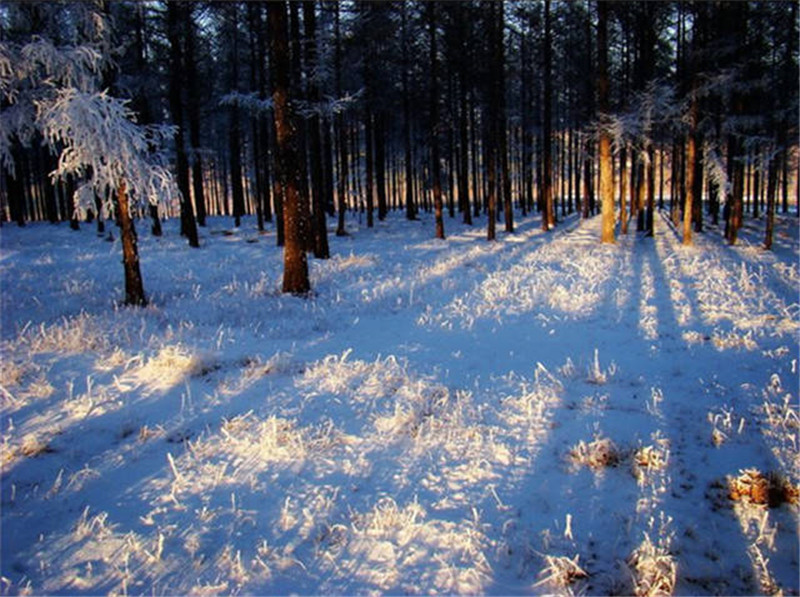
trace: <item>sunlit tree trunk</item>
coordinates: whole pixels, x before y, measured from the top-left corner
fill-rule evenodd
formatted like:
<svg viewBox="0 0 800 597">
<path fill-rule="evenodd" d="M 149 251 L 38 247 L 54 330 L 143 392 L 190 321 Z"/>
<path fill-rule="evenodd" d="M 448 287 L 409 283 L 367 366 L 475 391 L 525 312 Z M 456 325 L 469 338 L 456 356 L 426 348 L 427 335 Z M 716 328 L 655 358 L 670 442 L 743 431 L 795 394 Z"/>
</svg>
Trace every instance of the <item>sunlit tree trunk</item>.
<svg viewBox="0 0 800 597">
<path fill-rule="evenodd" d="M 683 217 L 683 230 L 682 245 L 693 245 L 692 232 L 692 221 L 693 217 L 696 187 L 695 182 L 695 176 L 697 171 L 696 162 L 698 156 L 697 149 L 697 113 L 698 109 L 696 96 L 697 90 L 693 87 L 691 94 L 689 113 L 689 132 L 687 137 L 685 167 L 685 199 Z"/>
<path fill-rule="evenodd" d="M 776 199 L 778 171 L 778 158 L 775 154 L 769 161 L 766 203 L 766 212 L 765 233 L 764 248 L 767 250 L 772 250 L 774 227 L 774 222 Z"/>
<path fill-rule="evenodd" d="M 296 142 L 296 132 L 291 111 L 289 92 L 289 55 L 286 12 L 287 8 L 285 0 L 270 2 L 268 6 L 268 24 L 270 35 L 270 61 L 272 72 L 273 109 L 276 134 L 276 150 L 280 167 L 278 172 L 284 191 L 283 215 L 285 232 L 283 292 L 301 295 L 308 294 L 310 287 L 305 247 L 307 239 L 303 238 L 304 228 L 300 220 L 301 215 L 300 203 L 305 200 L 300 193 L 300 178 L 301 172 Z"/>
<path fill-rule="evenodd" d="M 600 130 L 599 143 L 599 163 L 600 173 L 599 188 L 602 207 L 602 225 L 601 242 L 606 243 L 615 243 L 615 224 L 611 145 L 610 131 L 604 126 Z M 607 32 L 608 28 L 608 14 L 609 6 L 606 0 L 598 0 L 597 6 L 598 12 L 597 41 L 598 54 L 597 59 L 597 93 L 598 109 L 602 118 L 608 118 L 609 100 L 608 54 Z"/>
<path fill-rule="evenodd" d="M 626 212 L 627 200 L 627 186 L 628 182 L 627 169 L 627 143 L 622 143 L 619 153 L 619 196 L 620 208 L 621 234 L 628 235 L 629 218 Z"/>
</svg>

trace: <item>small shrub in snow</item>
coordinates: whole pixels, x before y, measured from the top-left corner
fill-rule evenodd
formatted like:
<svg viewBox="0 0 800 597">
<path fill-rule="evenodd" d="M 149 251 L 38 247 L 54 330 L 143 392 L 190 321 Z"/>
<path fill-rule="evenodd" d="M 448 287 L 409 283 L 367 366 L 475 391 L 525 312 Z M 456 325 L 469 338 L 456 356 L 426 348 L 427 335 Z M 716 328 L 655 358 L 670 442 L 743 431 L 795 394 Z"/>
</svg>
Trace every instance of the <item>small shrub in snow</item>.
<svg viewBox="0 0 800 597">
<path fill-rule="evenodd" d="M 48 326 L 43 323 L 37 328 L 24 330 L 20 335 L 20 341 L 29 345 L 31 355 L 50 352 L 63 355 L 84 353 L 88 351 L 104 351 L 109 349 L 109 333 L 100 326 L 96 320 L 87 314 L 81 313 L 80 315 L 70 318 L 63 318 L 60 322 Z"/>
<path fill-rule="evenodd" d="M 745 332 L 740 332 L 733 330 L 726 332 L 718 329 L 713 332 L 711 339 L 713 344 L 717 350 L 738 349 L 742 349 L 750 351 L 756 350 L 758 346 L 757 342 L 753 339 L 753 331 L 749 330 Z"/>
<path fill-rule="evenodd" d="M 565 556 L 557 556 L 545 555 L 546 565 L 540 573 L 541 579 L 533 586 L 536 587 L 544 585 L 550 588 L 565 591 L 569 595 L 574 594 L 571 587 L 577 582 L 588 577 L 588 573 L 579 565 L 579 553 L 572 558 Z"/>
<path fill-rule="evenodd" d="M 769 382 L 762 392 L 764 400 L 761 410 L 764 420 L 761 426 L 761 430 L 769 445 L 773 454 L 783 470 L 800 471 L 800 410 L 798 406 L 796 396 L 784 389 L 780 378 L 777 374 L 773 374 Z"/>
<path fill-rule="evenodd" d="M 707 416 L 709 422 L 712 426 L 711 439 L 713 445 L 718 447 L 728 440 L 736 434 L 740 434 L 744 431 L 745 419 L 742 417 L 735 417 L 734 412 L 732 408 L 721 407 L 719 412 L 710 411 Z"/>
<path fill-rule="evenodd" d="M 130 372 L 131 376 L 135 382 L 142 384 L 152 391 L 167 391 L 188 377 L 206 374 L 216 369 L 218 365 L 212 357 L 195 354 L 188 348 L 180 344 L 163 346 L 157 354 L 148 359 L 144 365 Z"/>
<path fill-rule="evenodd" d="M 19 449 L 20 453 L 24 456 L 30 458 L 45 454 L 54 452 L 53 448 L 45 441 L 33 434 L 28 434 L 23 439 L 22 444 Z"/>
<path fill-rule="evenodd" d="M 102 512 L 89 518 L 89 507 L 87 506 L 80 517 L 74 529 L 74 536 L 76 540 L 81 540 L 90 537 L 101 538 L 110 534 L 113 530 L 113 525 L 108 524 L 108 512 Z"/>
<path fill-rule="evenodd" d="M 676 560 L 669 550 L 669 538 L 661 538 L 656 545 L 651 540 L 649 535 L 645 533 L 644 540 L 629 557 L 626 562 L 633 577 L 634 585 L 634 594 L 638 597 L 653 597 L 661 595 L 672 595 L 675 586 L 677 571 L 677 564 Z"/>
<path fill-rule="evenodd" d="M 140 429 L 138 433 L 138 442 L 145 442 L 153 438 L 162 437 L 166 432 L 162 426 L 158 425 L 152 428 L 147 425 L 143 425 Z"/>
<path fill-rule="evenodd" d="M 767 505 L 772 508 L 779 507 L 782 503 L 797 504 L 800 497 L 800 489 L 782 474 L 777 472 L 772 472 L 765 476 L 756 468 L 741 470 L 737 477 L 728 477 L 729 498 L 733 501 L 761 505 Z"/>
<path fill-rule="evenodd" d="M 336 394 L 344 394 L 351 393 L 357 402 L 372 402 L 376 399 L 392 395 L 403 385 L 409 383 L 409 375 L 406 369 L 406 365 L 391 355 L 384 359 L 378 358 L 373 364 L 360 360 L 349 360 L 353 349 L 348 349 L 340 355 L 330 355 L 308 367 L 301 378 L 296 383 L 300 388 L 311 390 L 311 396 L 328 392 Z"/>
<path fill-rule="evenodd" d="M 615 375 L 616 371 L 616 365 L 613 361 L 606 370 L 600 366 L 599 357 L 599 352 L 596 348 L 594 352 L 594 357 L 592 362 L 588 369 L 587 382 L 598 385 L 606 384 L 609 379 Z"/>
<path fill-rule="evenodd" d="M 570 459 L 577 467 L 585 466 L 595 470 L 601 470 L 608 467 L 613 467 L 618 465 L 622 459 L 622 454 L 618 448 L 611 439 L 597 436 L 594 440 L 588 443 L 581 441 L 570 450 Z"/>
<path fill-rule="evenodd" d="M 642 446 L 633 453 L 632 469 L 634 475 L 640 483 L 644 481 L 648 472 L 664 470 L 667 466 L 669 455 L 669 443 L 665 438 L 653 445 Z"/>
<path fill-rule="evenodd" d="M 0 388 L 20 385 L 26 375 L 33 366 L 29 363 L 22 363 L 7 357 L 0 359 L 0 377 L 3 381 Z M 0 390 L 0 394 L 4 403 L 7 401 L 13 401 L 13 396 L 7 391 Z"/>
</svg>

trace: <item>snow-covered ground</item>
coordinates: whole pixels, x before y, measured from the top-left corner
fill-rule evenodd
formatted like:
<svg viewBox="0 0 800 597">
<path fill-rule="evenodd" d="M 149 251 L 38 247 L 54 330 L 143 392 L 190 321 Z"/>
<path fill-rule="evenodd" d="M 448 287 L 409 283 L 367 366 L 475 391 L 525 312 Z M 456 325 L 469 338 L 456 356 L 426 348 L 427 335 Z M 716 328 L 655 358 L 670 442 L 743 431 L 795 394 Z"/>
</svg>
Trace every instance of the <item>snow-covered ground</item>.
<svg viewBox="0 0 800 597">
<path fill-rule="evenodd" d="M 483 225 L 469 228 L 447 219 L 447 241 L 433 240 L 433 221 L 409 222 L 394 214 L 371 230 L 349 221 L 350 237 L 330 239 L 334 258 L 310 263 L 314 297 L 303 299 L 279 294 L 281 259 L 273 234 L 258 235 L 251 220 L 235 231 L 228 220 L 214 219 L 202 232 L 202 250 L 190 250 L 171 221 L 160 240 L 139 225 L 142 272 L 152 306 L 145 309 L 118 308 L 123 279 L 119 243 L 98 238 L 90 225 L 77 232 L 45 224 L 0 229 L 2 450 L 2 593 L 171 594 L 556 593 L 798 594 L 798 506 L 790 505 L 798 480 L 798 226 L 795 218 L 778 218 L 774 254 L 759 249 L 762 224 L 749 222 L 739 247 L 727 247 L 713 229 L 686 249 L 661 217 L 653 240 L 631 234 L 612 246 L 599 245 L 599 219 L 566 219 L 551 235 L 540 232 L 538 217 L 520 221 L 517 233 L 487 244 Z"/>
</svg>

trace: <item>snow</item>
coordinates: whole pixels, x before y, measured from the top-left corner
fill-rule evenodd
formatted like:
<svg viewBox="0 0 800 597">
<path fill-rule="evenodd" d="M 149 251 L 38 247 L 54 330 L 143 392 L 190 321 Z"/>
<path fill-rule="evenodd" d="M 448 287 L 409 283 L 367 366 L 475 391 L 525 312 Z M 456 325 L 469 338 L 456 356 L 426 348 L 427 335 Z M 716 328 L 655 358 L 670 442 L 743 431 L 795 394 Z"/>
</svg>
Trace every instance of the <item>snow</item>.
<svg viewBox="0 0 800 597">
<path fill-rule="evenodd" d="M 655 239 L 630 234 L 612 246 L 599 244 L 599 217 L 584 221 L 569 217 L 550 233 L 541 233 L 538 217 L 518 220 L 518 232 L 487 244 L 479 221 L 473 229 L 447 219 L 447 241 L 434 240 L 431 216 L 414 223 L 394 214 L 371 230 L 350 218 L 348 238 L 330 237 L 333 259 L 309 263 L 314 296 L 304 299 L 280 294 L 281 258 L 273 233 L 258 236 L 250 219 L 234 230 L 228 220 L 211 218 L 199 251 L 186 246 L 175 221 L 166 222 L 164 238 L 152 237 L 140 222 L 140 252 L 149 308 L 123 308 L 119 241 L 107 242 L 85 224 L 79 232 L 46 224 L 2 228 L 0 235 L 2 350 L 2 591 L 14 593 L 124 594 L 609 593 L 745 594 L 798 591 L 798 506 L 731 502 L 727 484 L 747 468 L 798 484 L 798 463 L 798 228 L 794 217 L 778 218 L 773 254 L 758 248 L 763 223 L 749 221 L 736 248 L 724 245 L 713 227 L 686 249 L 664 219 L 657 218 Z"/>
</svg>

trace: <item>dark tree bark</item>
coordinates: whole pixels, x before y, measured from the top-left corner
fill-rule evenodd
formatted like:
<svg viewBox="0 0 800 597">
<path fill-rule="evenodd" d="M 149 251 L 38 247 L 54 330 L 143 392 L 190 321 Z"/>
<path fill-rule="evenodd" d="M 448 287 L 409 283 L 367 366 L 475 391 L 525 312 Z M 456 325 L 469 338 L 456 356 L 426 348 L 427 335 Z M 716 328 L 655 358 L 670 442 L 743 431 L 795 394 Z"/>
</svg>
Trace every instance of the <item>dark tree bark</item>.
<svg viewBox="0 0 800 597">
<path fill-rule="evenodd" d="M 147 306 L 147 301 L 144 291 L 140 268 L 136 233 L 134 223 L 130 213 L 126 185 L 125 181 L 120 181 L 117 192 L 117 203 L 122 247 L 125 281 L 125 304 L 131 306 Z"/>
<path fill-rule="evenodd" d="M 187 10 L 188 6 L 175 3 L 168 3 L 167 8 L 168 32 L 170 49 L 169 107 L 176 128 L 175 141 L 177 179 L 178 187 L 180 192 L 181 234 L 187 237 L 190 246 L 195 248 L 199 247 L 199 241 L 196 223 L 190 197 L 188 166 L 183 129 L 184 121 L 182 94 L 184 61 L 180 25 L 184 21 L 181 17 L 180 11 Z"/>
<path fill-rule="evenodd" d="M 280 165 L 278 174 L 285 192 L 284 213 L 285 240 L 284 259 L 283 292 L 299 295 L 308 294 L 310 287 L 305 247 L 307 239 L 303 238 L 304 229 L 300 221 L 301 214 L 300 203 L 304 200 L 300 192 L 300 178 L 301 172 L 296 142 L 296 131 L 290 105 L 289 89 L 290 67 L 286 12 L 287 8 L 285 0 L 269 2 L 267 7 L 270 38 L 270 61 L 272 72 L 273 107 L 276 135 L 276 151 Z"/>
<path fill-rule="evenodd" d="M 427 6 L 428 16 L 428 25 L 430 41 L 430 65 L 431 73 L 430 102 L 431 134 L 430 138 L 431 148 L 431 159 L 433 194 L 435 217 L 435 237 L 441 239 L 445 238 L 443 219 L 443 202 L 442 198 L 439 135 L 440 124 L 439 117 L 437 38 L 436 29 L 435 2 L 429 2 Z"/>
<path fill-rule="evenodd" d="M 386 161 L 385 148 L 386 142 L 384 126 L 384 115 L 382 110 L 378 110 L 375 118 L 374 135 L 374 157 L 375 179 L 376 194 L 378 211 L 378 218 L 381 222 L 385 219 L 388 212 L 388 208 L 386 192 Z"/>
<path fill-rule="evenodd" d="M 325 207 L 320 132 L 320 120 L 319 115 L 315 113 L 310 119 L 308 126 L 308 134 L 310 142 L 311 175 L 312 179 L 312 221 L 314 241 L 314 257 L 321 259 L 328 259 L 330 255 L 327 234 L 327 223 Z M 317 65 L 315 2 L 309 1 L 303 4 L 306 50 L 305 60 L 308 73 L 314 73 Z M 318 86 L 312 74 L 309 78 L 307 94 L 310 102 L 317 103 L 321 100 Z"/>
<path fill-rule="evenodd" d="M 498 13 L 497 17 L 498 21 L 497 27 L 499 31 L 498 43 L 495 49 L 497 54 L 495 64 L 497 80 L 498 110 L 497 116 L 498 122 L 497 126 L 502 180 L 502 192 L 505 226 L 505 231 L 512 234 L 514 230 L 513 215 L 513 209 L 511 197 L 511 179 L 509 167 L 507 132 L 505 78 L 505 53 L 503 39 L 503 34 L 505 22 L 504 17 L 504 3 L 500 1 L 497 5 Z"/>
<path fill-rule="evenodd" d="M 493 242 L 496 238 L 496 226 L 498 197 L 501 189 L 498 179 L 498 155 L 500 147 L 498 128 L 501 124 L 498 115 L 500 111 L 500 101 L 497 80 L 502 62 L 502 21 L 498 16 L 500 4 L 491 2 L 489 10 L 490 28 L 489 39 L 491 55 L 491 63 L 490 73 L 487 79 L 489 100 L 485 116 L 484 114 L 486 131 L 484 137 L 485 142 L 484 149 L 486 167 L 487 199 L 487 239 Z"/>
<path fill-rule="evenodd" d="M 459 161 L 458 184 L 458 190 L 459 210 L 461 211 L 464 224 L 472 226 L 472 212 L 470 204 L 469 191 L 469 163 L 468 122 L 467 92 L 465 81 L 465 65 L 459 73 L 460 90 L 459 107 L 459 150 L 458 157 Z"/>
<path fill-rule="evenodd" d="M 262 201 L 263 217 L 266 222 L 273 222 L 273 216 L 270 176 L 270 123 L 265 113 L 259 113 L 257 118 L 259 145 L 259 151 L 257 167 L 261 174 L 262 188 Z M 259 25 L 256 34 L 257 56 L 258 65 L 257 72 L 259 98 L 265 100 L 267 96 L 266 47 L 266 33 L 263 21 L 263 5 L 257 4 L 257 21 Z"/>
<path fill-rule="evenodd" d="M 340 112 L 336 116 L 339 156 L 339 174 L 337 184 L 338 216 L 336 236 L 346 236 L 345 218 L 347 206 L 346 200 L 348 189 L 348 160 L 346 126 L 344 115 Z M 335 75 L 337 96 L 342 97 L 342 56 L 340 22 L 341 5 L 337 3 L 335 11 Z"/>
<path fill-rule="evenodd" d="M 778 172 L 778 164 L 779 160 L 776 154 L 769 161 L 766 203 L 766 212 L 765 233 L 764 248 L 767 250 L 772 250 L 774 227 L 774 222 Z"/>
<path fill-rule="evenodd" d="M 552 46 L 550 0 L 544 0 L 544 67 L 542 144 L 543 154 L 543 177 L 541 183 L 541 189 L 543 210 L 542 217 L 542 229 L 548 232 L 555 224 L 555 217 L 553 195 L 552 131 Z"/>
<path fill-rule="evenodd" d="M 298 207 L 299 211 L 299 224 L 302 230 L 302 237 L 305 243 L 305 249 L 308 253 L 314 250 L 314 237 L 312 227 L 309 197 L 307 150 L 307 128 L 305 120 L 299 119 L 294 122 L 299 131 L 296 138 L 299 175 L 299 189 L 301 200 Z M 290 52 L 290 78 L 289 82 L 290 94 L 297 99 L 304 99 L 304 90 L 302 82 L 302 56 L 304 44 L 300 31 L 300 2 L 289 2 L 291 51 Z"/>
<path fill-rule="evenodd" d="M 595 143 L 591 135 L 586 135 L 584 153 L 583 197 L 582 212 L 582 218 L 587 218 L 595 212 L 594 178 L 593 168 L 594 162 Z M 585 118 L 587 122 L 595 118 L 595 102 L 594 95 L 595 91 L 591 76 L 586 76 L 585 81 L 585 88 L 584 92 L 586 97 Z M 591 17 L 587 13 L 584 25 L 585 35 L 587 46 L 587 73 L 593 72 L 592 53 L 592 36 Z"/>
<path fill-rule="evenodd" d="M 15 172 L 12 173 L 4 168 L 4 174 L 6 177 L 6 190 L 7 188 L 10 217 L 19 227 L 25 227 L 26 223 L 25 190 L 25 186 L 22 171 L 22 153 L 20 150 L 18 141 L 12 140 L 11 144 L 12 148 L 11 150 L 15 165 Z M 71 208 L 69 213 L 70 221 L 75 221 L 79 228 L 78 220 L 73 217 L 74 209 L 74 204 L 72 194 L 67 199 L 68 205 Z"/>
<path fill-rule="evenodd" d="M 264 219 L 266 189 L 268 189 L 268 182 L 263 179 L 263 142 L 260 124 L 261 116 L 259 112 L 250 117 L 254 184 L 254 200 L 257 219 L 257 228 L 259 232 L 265 232 Z M 264 99 L 259 90 L 260 71 L 262 67 L 263 55 L 259 53 L 259 46 L 257 38 L 257 31 L 263 29 L 260 17 L 260 4 L 250 3 L 247 7 L 250 64 L 249 66 L 250 90 L 254 93 L 259 93 L 259 98 Z"/>
<path fill-rule="evenodd" d="M 233 215 L 236 227 L 241 226 L 241 217 L 245 215 L 245 205 L 244 190 L 242 178 L 241 147 L 241 138 L 239 109 L 235 104 L 230 107 L 230 118 L 228 132 L 228 152 L 231 182 L 232 202 Z M 228 58 L 231 69 L 230 73 L 229 90 L 234 91 L 239 91 L 239 75 L 238 66 L 239 62 L 238 51 L 238 4 L 234 2 L 228 4 L 230 12 L 230 24 L 231 32 L 230 53 Z"/>
<path fill-rule="evenodd" d="M 407 25 L 406 5 L 404 2 L 401 7 L 402 45 L 402 62 L 403 111 L 404 115 L 403 128 L 404 152 L 405 182 L 404 180 L 406 217 L 409 220 L 415 220 L 417 216 L 416 204 L 414 198 L 414 182 L 412 158 L 411 119 L 411 108 L 409 78 L 408 34 Z"/>
<path fill-rule="evenodd" d="M 462 3 L 458 3 L 456 10 L 456 15 L 458 26 L 461 56 L 458 65 L 458 78 L 459 98 L 458 121 L 459 148 L 458 157 L 459 162 L 458 175 L 458 197 L 459 209 L 462 214 L 463 222 L 468 225 L 472 225 L 472 214 L 469 195 L 469 157 L 468 124 L 469 117 L 468 110 L 467 70 L 468 50 L 468 36 L 466 6 Z"/>
<path fill-rule="evenodd" d="M 367 226 L 371 228 L 374 226 L 374 171 L 373 167 L 374 163 L 373 124 L 373 116 L 369 108 L 367 108 L 365 118 L 364 128 L 365 130 L 365 184 L 366 204 Z"/>
<path fill-rule="evenodd" d="M 198 83 L 198 76 L 195 52 L 195 25 L 191 13 L 191 5 L 184 8 L 184 29 L 186 37 L 186 50 L 185 63 L 187 82 L 187 108 L 188 114 L 190 143 L 192 151 L 191 162 L 192 186 L 197 224 L 205 227 L 207 213 L 203 179 L 203 164 L 200 152 L 201 147 L 200 134 L 200 93 Z"/>
</svg>

